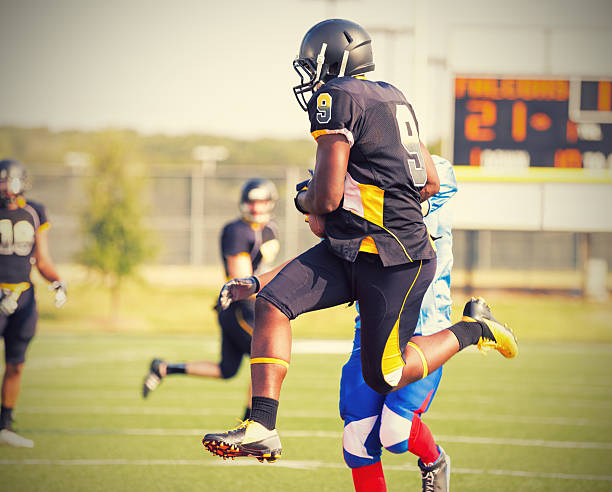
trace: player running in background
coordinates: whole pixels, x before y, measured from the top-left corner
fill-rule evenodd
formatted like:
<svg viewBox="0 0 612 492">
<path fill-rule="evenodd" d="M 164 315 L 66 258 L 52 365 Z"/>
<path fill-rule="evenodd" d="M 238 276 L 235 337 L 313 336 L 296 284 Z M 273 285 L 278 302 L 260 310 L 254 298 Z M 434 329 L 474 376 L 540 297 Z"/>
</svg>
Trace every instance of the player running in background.
<svg viewBox="0 0 612 492">
<path fill-rule="evenodd" d="M 13 412 L 18 400 L 26 351 L 35 333 L 38 315 L 34 290 L 30 277 L 32 265 L 35 264 L 41 276 L 51 283 L 51 287 L 55 292 L 55 303 L 57 307 L 63 306 L 67 299 L 65 283 L 61 281 L 51 257 L 48 246 L 48 234 L 49 224 L 43 205 L 25 199 L 24 194 L 27 187 L 27 178 L 24 166 L 16 160 L 5 159 L 0 161 L 0 333 L 4 339 L 5 357 L 5 368 L 1 390 L 0 435 L 0 444 L 21 447 L 33 447 L 34 442 L 19 435 L 12 428 Z"/>
<path fill-rule="evenodd" d="M 261 266 L 271 264 L 280 250 L 277 225 L 272 221 L 272 213 L 278 197 L 274 183 L 265 179 L 251 179 L 243 185 L 239 204 L 241 217 L 225 225 L 221 234 L 221 251 L 226 279 L 254 275 Z M 157 388 L 163 378 L 170 375 L 186 374 L 203 377 L 229 379 L 236 375 L 244 356 L 250 354 L 254 317 L 254 298 L 240 300 L 227 310 L 217 309 L 219 325 L 221 330 L 221 353 L 219 362 L 201 361 L 170 363 L 160 359 L 155 359 L 151 362 L 149 371 L 144 380 L 142 389 L 144 398 Z M 250 412 L 250 386 L 245 412 L 245 420 Z"/>
<path fill-rule="evenodd" d="M 409 451 L 417 456 L 423 484 L 423 491 L 447 492 L 449 488 L 450 470 L 450 459 L 436 443 L 429 429 L 421 419 L 421 415 L 427 411 L 436 393 L 442 374 L 442 366 L 422 379 L 386 395 L 378 394 L 366 384 L 362 376 L 360 338 L 361 322 L 358 314 L 356 319 L 355 334 L 351 356 L 343 367 L 340 389 L 340 414 L 344 421 L 343 450 L 346 464 L 351 469 L 356 492 L 387 492 L 381 461 L 382 446 L 392 453 L 402 453 Z M 440 191 L 423 203 L 424 222 L 435 241 L 437 257 L 437 269 L 433 280 L 424 297 L 413 342 L 418 341 L 418 335 L 428 335 L 441 331 L 451 325 L 450 276 L 453 262 L 452 245 L 452 213 L 448 200 L 458 191 L 453 168 L 449 161 L 437 156 L 432 156 L 440 179 Z"/>
<path fill-rule="evenodd" d="M 464 347 L 475 344 L 495 349 L 508 358 L 517 354 L 516 340 L 510 330 L 495 321 L 487 310 L 474 310 L 471 317 L 440 332 L 411 341 L 417 325 L 422 299 L 435 274 L 436 256 L 424 223 L 420 203 L 438 192 L 439 182 L 431 156 L 420 140 L 414 112 L 402 93 L 390 84 L 366 80 L 362 75 L 374 69 L 370 35 L 360 26 L 348 20 L 332 19 L 315 24 L 304 36 L 294 67 L 302 78 L 302 83 L 293 89 L 299 103 L 309 116 L 312 135 L 317 143 L 316 162 L 312 181 L 294 197 L 296 208 L 304 214 L 321 216 L 324 221 L 324 240 L 290 262 L 260 291 L 261 282 L 256 277 L 241 280 L 238 286 L 257 294 L 251 357 L 251 372 L 253 392 L 251 418 L 233 430 L 205 435 L 202 442 L 212 453 L 225 457 L 249 456 L 274 461 L 281 453 L 281 443 L 275 426 L 281 387 L 288 369 L 291 352 L 291 320 L 304 313 L 355 301 L 359 301 L 361 318 L 361 356 L 363 376 L 367 384 L 378 393 L 385 394 L 426 377 Z"/>
</svg>

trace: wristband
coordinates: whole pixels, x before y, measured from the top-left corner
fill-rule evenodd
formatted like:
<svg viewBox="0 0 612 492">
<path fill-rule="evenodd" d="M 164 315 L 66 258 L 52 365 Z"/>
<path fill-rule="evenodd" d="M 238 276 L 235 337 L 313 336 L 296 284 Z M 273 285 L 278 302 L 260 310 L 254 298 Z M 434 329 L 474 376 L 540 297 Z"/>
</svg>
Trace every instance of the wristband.
<svg viewBox="0 0 612 492">
<path fill-rule="evenodd" d="M 259 279 L 255 276 L 253 274 L 252 278 L 254 281 L 256 285 L 256 288 L 255 293 L 258 293 L 260 291 L 261 285 Z"/>
<path fill-rule="evenodd" d="M 301 192 L 297 192 L 299 193 L 294 197 L 294 204 L 297 210 L 301 213 L 305 215 L 307 215 L 310 213 L 306 211 L 300 206 L 298 199 L 298 195 L 299 196 Z"/>
</svg>

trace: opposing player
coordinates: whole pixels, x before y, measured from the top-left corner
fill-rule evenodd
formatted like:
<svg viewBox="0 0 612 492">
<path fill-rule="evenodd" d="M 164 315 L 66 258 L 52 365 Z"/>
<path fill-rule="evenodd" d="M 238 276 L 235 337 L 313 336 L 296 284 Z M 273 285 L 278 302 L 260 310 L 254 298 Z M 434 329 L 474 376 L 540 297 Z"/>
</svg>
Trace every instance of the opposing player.
<svg viewBox="0 0 612 492">
<path fill-rule="evenodd" d="M 281 454 L 281 443 L 275 426 L 281 386 L 290 362 L 291 344 L 290 320 L 304 313 L 354 301 L 359 301 L 361 317 L 361 358 L 363 375 L 367 384 L 378 393 L 385 394 L 427 376 L 465 346 L 479 343 L 498 350 L 507 357 L 515 357 L 517 350 L 516 340 L 510 331 L 483 311 L 440 332 L 411 341 L 417 324 L 422 299 L 435 274 L 435 255 L 422 215 L 420 203 L 439 191 L 439 181 L 431 156 L 419 139 L 416 119 L 411 106 L 400 91 L 388 83 L 367 81 L 362 75 L 374 69 L 370 35 L 360 26 L 348 20 L 332 19 L 315 24 L 304 36 L 294 67 L 302 77 L 302 83 L 293 89 L 302 108 L 308 111 L 312 135 L 317 143 L 316 162 L 312 181 L 294 197 L 296 208 L 304 214 L 325 216 L 324 240 L 290 262 L 259 292 L 261 282 L 255 277 L 240 281 L 241 288 L 250 284 L 250 292 L 257 292 L 255 324 L 252 341 L 251 368 L 253 391 L 251 418 L 232 431 L 204 435 L 203 443 L 211 453 L 226 457 L 246 456 L 274 460 Z"/>
<path fill-rule="evenodd" d="M 429 429 L 421 419 L 421 415 L 427 411 L 436 393 L 442 374 L 442 366 L 422 379 L 386 395 L 381 395 L 370 388 L 363 379 L 361 365 L 360 331 L 361 321 L 357 315 L 352 354 L 343 368 L 340 390 L 340 414 L 344 421 L 343 445 L 345 462 L 352 471 L 355 492 L 386 492 L 386 484 L 380 459 L 383 446 L 392 453 L 410 452 L 418 456 L 424 491 L 448 492 L 449 488 L 450 468 L 450 459 L 435 442 Z M 437 259 L 437 269 L 433 282 L 425 293 L 413 342 L 418 342 L 418 335 L 427 335 L 441 331 L 451 325 L 450 317 L 451 313 L 450 278 L 453 261 L 451 228 L 452 224 L 452 213 L 448 201 L 458 190 L 451 162 L 437 156 L 432 156 L 440 179 L 440 191 L 422 204 L 428 231 L 435 240 Z"/>
<path fill-rule="evenodd" d="M 14 409 L 17 403 L 20 390 L 26 351 L 35 333 L 38 316 L 34 289 L 30 277 L 32 264 L 35 264 L 40 274 L 51 283 L 51 287 L 55 292 L 55 303 L 57 307 L 63 306 L 67 299 L 65 283 L 61 280 L 50 255 L 48 244 L 48 232 L 49 224 L 43 205 L 25 199 L 24 195 L 28 182 L 24 166 L 18 161 L 10 159 L 0 160 L 0 333 L 4 339 L 5 357 L 6 365 L 2 383 L 0 421 L 0 444 L 22 447 L 33 447 L 34 442 L 15 433 L 12 426 Z"/>
<path fill-rule="evenodd" d="M 239 206 L 241 217 L 225 225 L 221 234 L 221 251 L 226 279 L 253 275 L 264 265 L 270 266 L 279 252 L 278 227 L 272 219 L 272 214 L 278 197 L 275 185 L 268 179 L 252 179 L 243 184 Z M 144 380 L 142 390 L 145 398 L 153 391 L 166 376 L 184 374 L 212 378 L 230 379 L 237 373 L 244 356 L 250 354 L 254 315 L 254 297 L 236 303 L 226 310 L 217 309 L 221 335 L 221 353 L 219 362 L 201 361 L 170 363 L 160 359 L 155 359 L 151 362 L 149 371 Z M 245 411 L 245 420 L 250 412 L 250 389 Z"/>
</svg>

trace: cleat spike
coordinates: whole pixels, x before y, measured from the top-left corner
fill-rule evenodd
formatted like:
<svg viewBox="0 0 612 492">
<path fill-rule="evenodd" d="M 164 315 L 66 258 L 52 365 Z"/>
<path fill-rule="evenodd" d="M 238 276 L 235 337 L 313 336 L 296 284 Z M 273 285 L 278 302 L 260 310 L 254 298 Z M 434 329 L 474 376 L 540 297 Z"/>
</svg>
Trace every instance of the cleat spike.
<svg viewBox="0 0 612 492">
<path fill-rule="evenodd" d="M 257 459 L 261 464 L 265 461 L 274 462 L 280 457 L 281 445 L 276 429 L 269 430 L 260 424 L 249 420 L 243 422 L 235 428 L 223 433 L 208 434 L 202 438 L 202 443 L 210 443 L 210 445 L 205 444 L 205 448 L 214 455 L 222 457 L 225 459 L 231 458 L 232 460 L 238 457 L 252 457 Z M 248 434 L 248 444 L 242 444 Z"/>
</svg>

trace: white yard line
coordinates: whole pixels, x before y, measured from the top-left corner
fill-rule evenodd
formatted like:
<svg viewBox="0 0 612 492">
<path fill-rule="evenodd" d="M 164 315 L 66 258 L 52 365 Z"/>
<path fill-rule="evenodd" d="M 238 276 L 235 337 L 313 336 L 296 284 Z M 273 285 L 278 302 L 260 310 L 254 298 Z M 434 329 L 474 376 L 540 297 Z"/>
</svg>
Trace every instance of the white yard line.
<svg viewBox="0 0 612 492">
<path fill-rule="evenodd" d="M 120 465 L 135 466 L 196 466 L 200 467 L 249 466 L 265 466 L 304 470 L 312 470 L 329 468 L 334 469 L 346 469 L 346 465 L 339 463 L 328 463 L 307 460 L 299 461 L 286 460 L 282 459 L 273 464 L 263 465 L 253 460 L 229 460 L 225 461 L 205 459 L 199 460 L 172 460 L 154 459 L 148 460 L 126 459 L 34 459 L 12 460 L 4 459 L 0 461 L 0 465 L 27 465 L 66 466 L 116 466 Z M 457 474 L 509 476 L 531 478 L 541 478 L 567 480 L 612 481 L 612 475 L 587 475 L 556 473 L 544 473 L 515 470 L 453 468 L 452 472 Z M 410 465 L 400 466 L 385 466 L 389 470 L 419 471 L 417 467 Z"/>
<path fill-rule="evenodd" d="M 152 349 L 147 347 L 134 347 L 130 349 L 118 351 L 110 349 L 106 351 L 89 354 L 61 355 L 56 356 L 46 355 L 32 355 L 27 364 L 29 370 L 46 369 L 53 367 L 72 367 L 96 364 L 107 364 L 114 361 L 126 361 L 131 362 L 140 360 L 144 358 L 150 358 Z M 294 339 L 292 343 L 292 354 L 317 354 L 346 355 L 350 354 L 352 347 L 352 339 L 329 340 L 313 339 Z M 569 344 L 553 344 L 546 346 L 532 346 L 528 344 L 522 350 L 528 352 L 538 351 L 542 353 L 565 354 L 569 353 L 599 355 L 612 353 L 612 344 L 592 345 L 587 344 L 577 345 Z M 218 342 L 208 337 L 203 337 L 201 342 L 202 352 L 214 352 L 218 350 Z M 476 349 L 469 347 L 461 353 L 473 356 L 483 356 Z M 180 349 L 180 345 L 173 345 L 173 349 Z"/>
<path fill-rule="evenodd" d="M 24 405 L 19 410 L 19 414 L 66 415 L 105 414 L 110 415 L 183 415 L 187 416 L 200 415 L 234 415 L 236 410 L 217 410 L 206 408 L 115 406 L 38 406 L 30 406 Z M 451 421 L 472 421 L 485 420 L 491 422 L 514 423 L 541 425 L 588 426 L 602 428 L 612 426 L 612 420 L 596 420 L 585 418 L 572 418 L 548 416 L 506 415 L 498 415 L 443 413 L 429 412 L 425 414 L 424 420 Z M 319 413 L 313 412 L 283 411 L 282 418 L 305 418 L 339 420 L 337 412 Z M 95 397 L 91 393 L 91 398 Z"/>
<path fill-rule="evenodd" d="M 48 369 L 54 367 L 63 368 L 99 364 L 107 364 L 111 362 L 124 361 L 132 362 L 151 357 L 152 348 L 141 347 L 136 349 L 124 350 L 110 350 L 88 354 L 62 355 L 52 356 L 48 355 L 32 356 L 28 361 L 28 370 Z M 291 351 L 295 354 L 346 354 L 350 354 L 352 347 L 352 340 L 294 340 Z M 208 340 L 202 340 L 202 352 L 217 350 L 219 344 Z"/>
<path fill-rule="evenodd" d="M 28 370 L 45 370 L 51 368 L 67 368 L 81 366 L 90 366 L 93 364 L 108 364 L 114 362 L 124 361 L 131 362 L 140 360 L 151 352 L 144 349 L 136 350 L 127 350 L 117 351 L 111 350 L 103 352 L 98 352 L 94 354 L 65 355 L 51 356 L 32 356 L 27 363 Z"/>
<path fill-rule="evenodd" d="M 612 442 L 586 442 L 531 439 L 524 439 L 446 435 L 437 435 L 436 440 L 442 443 L 446 442 L 470 444 L 495 445 L 530 447 L 539 447 L 563 449 L 596 449 L 605 450 L 612 449 Z M 105 429 L 52 429 L 39 431 L 32 429 L 27 432 L 33 435 L 42 434 L 97 435 L 151 435 L 174 436 L 189 436 L 193 435 L 202 436 L 211 430 L 193 429 L 137 428 L 115 429 Z M 331 438 L 340 440 L 342 435 L 341 431 L 287 430 L 289 431 L 280 431 L 281 436 L 291 438 Z"/>
</svg>

